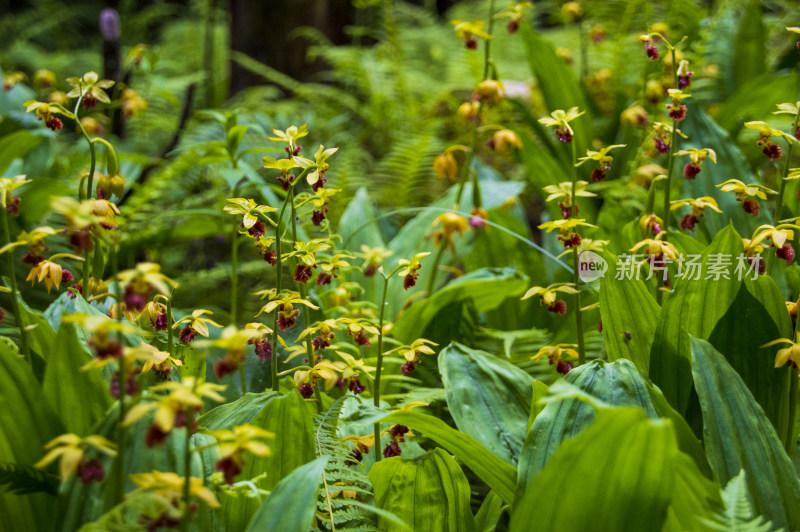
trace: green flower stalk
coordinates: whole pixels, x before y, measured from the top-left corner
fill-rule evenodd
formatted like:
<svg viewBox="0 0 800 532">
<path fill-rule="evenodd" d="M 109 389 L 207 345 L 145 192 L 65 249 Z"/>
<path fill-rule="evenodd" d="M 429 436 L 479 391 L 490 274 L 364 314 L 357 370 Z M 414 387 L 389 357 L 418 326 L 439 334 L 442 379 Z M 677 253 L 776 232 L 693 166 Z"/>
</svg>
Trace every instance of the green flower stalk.
<svg viewBox="0 0 800 532">
<path fill-rule="evenodd" d="M 421 267 L 420 263 L 423 258 L 431 253 L 423 252 L 415 255 L 411 260 L 403 259 L 399 260 L 398 264 L 392 272 L 388 275 L 385 274 L 382 267 L 378 269 L 383 278 L 383 289 L 379 315 L 378 330 L 378 351 L 374 384 L 373 403 L 376 408 L 380 408 L 380 390 L 384 351 L 383 350 L 384 318 L 389 280 L 398 272 L 404 277 L 404 288 L 408 289 L 416 283 L 418 276 L 418 272 Z M 375 440 L 374 453 L 376 462 L 381 460 L 380 439 L 380 422 L 374 423 L 374 436 Z"/>
<path fill-rule="evenodd" d="M 23 322 L 19 300 L 19 294 L 16 277 L 13 253 L 9 250 L 7 253 L 7 263 L 9 279 L 11 287 L 11 295 L 12 305 L 20 335 L 20 347 L 27 363 L 31 364 L 31 358 L 29 345 L 27 331 Z M 4 242 L 7 245 L 11 244 L 8 220 L 8 210 L 7 212 L 4 196 L 2 208 L 2 218 Z"/>
</svg>

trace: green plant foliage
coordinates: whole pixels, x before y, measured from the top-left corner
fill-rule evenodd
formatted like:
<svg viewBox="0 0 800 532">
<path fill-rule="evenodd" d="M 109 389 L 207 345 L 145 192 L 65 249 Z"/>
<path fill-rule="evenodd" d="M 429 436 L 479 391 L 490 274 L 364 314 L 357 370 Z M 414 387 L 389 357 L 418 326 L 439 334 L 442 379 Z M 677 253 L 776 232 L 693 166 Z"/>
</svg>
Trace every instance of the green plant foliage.
<svg viewBox="0 0 800 532">
<path fill-rule="evenodd" d="M 469 506 L 469 484 L 461 468 L 449 454 L 439 448 L 411 460 L 404 460 L 397 457 L 377 462 L 370 472 L 370 478 L 374 487 L 376 502 L 378 506 L 404 517 L 413 530 L 430 529 L 454 532 L 459 531 L 475 532 L 476 528 L 475 521 Z M 403 530 L 386 523 L 379 523 L 387 530 Z"/>
<path fill-rule="evenodd" d="M 512 504 L 514 497 L 514 480 L 515 472 L 513 467 L 497 457 L 467 434 L 463 434 L 450 427 L 442 421 L 431 416 L 415 412 L 395 412 L 382 421 L 402 424 L 420 432 L 440 445 L 447 450 L 468 467 L 491 488 L 498 494 L 505 503 Z"/>
<path fill-rule="evenodd" d="M 264 531 L 307 530 L 311 527 L 315 514 L 318 492 L 326 462 L 325 457 L 319 457 L 297 469 L 277 484 L 270 495 L 259 508 L 248 524 L 246 530 L 251 531 Z"/>
<path fill-rule="evenodd" d="M 0 462 L 0 485 L 4 485 L 8 493 L 18 495 L 23 495 L 42 492 L 52 495 L 56 495 L 58 491 L 58 485 L 60 481 L 58 476 L 31 467 L 8 462 Z"/>
<path fill-rule="evenodd" d="M 703 433 L 709 463 L 720 482 L 727 484 L 744 470 L 748 493 L 758 515 L 762 515 L 776 527 L 797 528 L 800 517 L 798 507 L 791 502 L 800 497 L 800 491 L 791 461 L 786 454 L 775 430 L 741 378 L 720 353 L 707 342 L 693 338 L 691 346 L 693 359 L 692 369 L 703 415 Z"/>
<path fill-rule="evenodd" d="M 724 357 L 741 378 L 774 427 L 781 441 L 787 441 L 791 436 L 791 428 L 795 424 L 789 421 L 789 386 L 790 373 L 787 368 L 774 368 L 776 348 L 761 348 L 761 346 L 777 338 L 790 336 L 790 330 L 787 326 L 780 331 L 764 306 L 751 294 L 746 286 L 742 285 L 727 312 L 719 321 L 709 337 L 709 341 L 719 353 L 725 353 Z"/>
<path fill-rule="evenodd" d="M 696 497 L 705 502 L 706 492 L 681 493 L 677 488 L 678 471 L 685 467 L 687 476 L 703 478 L 691 459 L 680 452 L 671 421 L 651 419 L 640 408 L 617 408 L 598 412 L 596 419 L 583 433 L 563 443 L 540 473 L 533 478 L 515 506 L 510 523 L 510 531 L 528 530 L 533 526 L 556 530 L 659 530 L 664 525 L 670 505 L 675 498 Z M 577 483 L 582 486 L 572 511 L 564 512 L 560 501 L 564 492 Z M 651 460 L 655 452 L 661 460 Z"/>
<path fill-rule="evenodd" d="M 605 258 L 609 267 L 602 279 L 600 287 L 600 295 L 603 336 L 608 359 L 612 361 L 622 358 L 630 359 L 644 375 L 648 375 L 650 363 L 650 352 L 656 329 L 660 307 L 648 290 L 643 280 L 635 279 L 617 278 L 617 257 L 607 252 Z M 626 332 L 630 335 L 630 339 L 626 336 Z"/>
<path fill-rule="evenodd" d="M 746 474 L 743 469 L 738 475 L 732 478 L 721 492 L 722 500 L 724 507 L 722 512 L 715 513 L 712 519 L 701 519 L 701 522 L 712 530 L 723 531 L 735 530 L 745 532 L 765 532 L 772 529 L 771 522 L 765 522 L 764 517 L 755 515 L 748 494 L 746 480 Z"/>
<path fill-rule="evenodd" d="M 788 0 L 571 2 L 359 0 L 330 2 L 116 2 L 47 0 L 0 5 L 0 531 L 364 532 L 386 530 L 426 532 L 800 530 L 797 442 L 800 432 L 799 271 L 800 40 L 796 4 Z M 603 257 L 609 266 L 597 280 L 587 273 L 588 251 Z"/>
<path fill-rule="evenodd" d="M 346 397 L 338 399 L 330 408 L 315 418 L 314 449 L 317 456 L 326 460 L 322 475 L 324 488 L 318 502 L 317 516 L 320 528 L 340 530 L 372 530 L 375 525 L 373 516 L 362 507 L 356 505 L 355 497 L 372 495 L 372 487 L 370 481 L 360 465 L 354 464 L 350 449 L 345 446 L 336 438 L 338 422 Z"/>
<path fill-rule="evenodd" d="M 734 265 L 730 265 L 728 279 L 722 277 L 718 280 L 678 280 L 675 285 L 675 291 L 666 298 L 662 307 L 650 356 L 650 377 L 680 414 L 686 412 L 691 390 L 691 360 L 689 335 L 707 339 L 716 324 L 733 301 L 740 285 L 733 273 Z M 704 262 L 710 255 L 717 253 L 732 253 L 735 257 L 742 251 L 741 239 L 731 225 L 720 231 L 702 255 L 700 261 Z"/>
<path fill-rule="evenodd" d="M 63 323 L 59 329 L 54 344 L 58 351 L 47 366 L 43 383 L 48 392 L 46 397 L 52 408 L 63 421 L 68 432 L 86 436 L 90 435 L 93 428 L 106 414 L 112 403 L 108 385 L 100 373 L 80 369 L 93 359 L 79 339 L 74 325 Z"/>
<path fill-rule="evenodd" d="M 512 465 L 517 463 L 525 437 L 525 429 L 532 399 L 533 380 L 526 373 L 510 363 L 482 351 L 470 349 L 458 343 L 453 343 L 439 353 L 438 362 L 450 412 L 461 432 L 472 435 L 475 439 L 496 455 Z"/>
<path fill-rule="evenodd" d="M 423 302 L 408 309 L 396 323 L 394 327 L 394 336 L 401 342 L 410 342 L 419 337 L 427 337 L 436 341 L 449 339 L 435 333 L 441 325 L 440 320 L 442 316 L 449 316 L 458 319 L 461 315 L 456 312 L 464 303 L 469 302 L 478 312 L 485 312 L 499 307 L 507 298 L 522 294 L 528 283 L 528 279 L 514 268 L 483 268 L 456 279 L 435 295 Z"/>
<path fill-rule="evenodd" d="M 650 418 L 664 417 L 672 420 L 679 445 L 682 451 L 693 457 L 701 470 L 705 470 L 702 455 L 702 450 L 683 419 L 669 407 L 660 392 L 647 381 L 639 370 L 629 360 L 621 359 L 611 363 L 593 362 L 567 373 L 565 381 L 594 397 L 615 406 L 640 406 Z M 582 433 L 593 421 L 595 413 L 591 406 L 578 399 L 571 398 L 546 404 L 536 416 L 523 446 L 518 467 L 517 496 L 521 495 L 562 444 Z"/>
<path fill-rule="evenodd" d="M 13 468 L 28 468 L 39 460 L 42 446 L 63 431 L 62 423 L 46 401 L 42 401 L 43 389 L 20 358 L 4 344 L 0 344 L 0 435 L 0 463 L 13 464 Z M 54 515 L 49 511 L 53 503 L 53 496 L 45 493 L 35 493 L 23 496 L 14 493 L 14 484 L 0 487 L 0 508 L 7 521 L 27 530 L 51 530 L 52 524 L 48 516 Z"/>
</svg>

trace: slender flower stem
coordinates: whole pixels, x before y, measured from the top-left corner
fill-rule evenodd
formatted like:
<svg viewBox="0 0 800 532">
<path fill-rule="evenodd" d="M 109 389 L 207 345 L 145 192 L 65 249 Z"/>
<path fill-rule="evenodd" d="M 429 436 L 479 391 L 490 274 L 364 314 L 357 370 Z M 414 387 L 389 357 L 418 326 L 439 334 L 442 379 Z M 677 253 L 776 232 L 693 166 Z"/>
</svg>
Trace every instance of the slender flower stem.
<svg viewBox="0 0 800 532">
<path fill-rule="evenodd" d="M 123 501 L 125 494 L 125 489 L 127 478 L 125 467 L 126 438 L 127 434 L 124 422 L 126 415 L 126 399 L 127 395 L 126 378 L 126 363 L 124 355 L 118 362 L 118 386 L 119 408 L 119 419 L 117 429 L 117 461 L 119 468 L 118 481 L 115 501 L 119 503 Z M 117 314 L 116 318 L 119 323 L 123 319 L 121 290 L 118 275 L 118 261 L 116 244 L 112 244 L 110 255 L 112 269 L 114 292 L 116 302 Z M 116 340 L 122 343 L 122 334 L 118 330 Z"/>
<path fill-rule="evenodd" d="M 192 427 L 194 423 L 194 408 L 188 407 L 186 414 L 184 459 L 184 473 L 183 498 L 184 504 L 181 528 L 182 532 L 188 532 L 191 518 L 190 489 L 191 477 L 191 443 Z"/>
<path fill-rule="evenodd" d="M 92 193 L 93 179 L 96 166 L 96 153 L 94 144 L 92 140 L 81 123 L 78 114 L 84 96 L 82 94 L 78 99 L 73 113 L 77 124 L 83 136 L 89 145 L 90 155 L 90 167 L 87 179 L 86 191 L 84 195 L 83 189 L 79 186 L 79 200 L 88 199 L 92 199 Z M 82 273 L 82 290 L 84 298 L 88 300 L 89 295 L 88 292 L 90 272 L 89 265 L 89 252 L 87 251 Z"/>
<path fill-rule="evenodd" d="M 383 358 L 383 330 L 384 314 L 389 280 L 397 270 L 388 276 L 385 276 L 379 318 L 378 350 L 375 379 L 374 386 L 373 403 L 376 408 L 380 408 L 380 389 Z M 375 461 L 377 462 L 381 460 L 380 439 L 380 422 L 374 423 L 374 437 L 375 441 L 374 448 Z"/>
<path fill-rule="evenodd" d="M 579 259 L 578 246 L 573 246 L 573 282 L 577 291 L 574 296 L 577 341 L 578 345 L 579 363 L 581 365 L 585 364 L 586 360 L 583 327 L 580 290 L 579 263 Z M 577 216 L 577 211 L 578 207 L 576 194 L 577 180 L 577 148 L 574 142 L 571 143 L 572 153 L 571 178 L 572 187 L 571 192 L 572 209 L 571 216 Z"/>
<path fill-rule="evenodd" d="M 294 199 L 294 188 L 290 190 L 291 200 L 291 212 L 292 234 L 293 242 L 297 242 L 296 213 Z M 314 353 L 311 335 L 308 335 L 305 340 L 307 356 L 310 365 L 313 367 L 314 363 Z M 317 403 L 317 411 L 322 414 L 323 408 L 321 394 L 318 386 L 314 386 L 315 396 Z M 307 307 L 300 310 L 304 321 L 304 326 L 307 330 L 310 326 L 310 309 Z M 301 298 L 305 300 L 307 297 L 307 292 L 305 283 L 300 282 L 296 282 Z M 295 257 L 294 264 L 296 269 L 298 260 Z"/>
<path fill-rule="evenodd" d="M 96 166 L 96 154 L 94 144 L 80 121 L 78 112 L 84 96 L 82 94 L 76 103 L 74 113 L 75 120 L 82 134 L 89 145 L 90 153 L 90 167 L 87 182 L 86 192 L 85 197 L 79 188 L 79 199 L 91 199 L 92 195 L 92 191 L 93 179 Z"/>
<path fill-rule="evenodd" d="M 670 144 L 670 148 L 666 178 L 664 187 L 664 199 L 662 215 L 662 221 L 664 225 L 664 231 L 663 240 L 667 242 L 669 231 L 670 201 L 670 193 L 671 179 L 674 167 L 674 162 L 675 158 L 677 137 L 678 121 L 674 119 L 672 121 L 672 128 Z M 678 86 L 677 75 L 676 52 L 674 47 L 670 49 L 672 61 L 673 78 L 676 90 Z"/>
<path fill-rule="evenodd" d="M 439 264 L 443 255 L 446 245 L 446 239 L 451 237 L 444 236 L 440 244 L 439 248 L 435 257 L 429 280 L 427 288 L 427 297 L 430 297 L 433 293 L 435 285 L 435 280 L 438 269 Z"/>
<path fill-rule="evenodd" d="M 167 351 L 172 357 L 173 351 L 173 345 L 174 341 L 173 332 L 173 327 L 172 306 L 173 294 L 171 294 L 167 300 L 166 306 L 167 332 Z"/>
<path fill-rule="evenodd" d="M 278 217 L 275 232 L 276 258 L 277 262 L 276 267 L 276 296 L 279 297 L 282 290 L 282 261 L 281 256 L 282 252 L 281 245 L 281 237 L 282 221 L 287 205 L 290 200 L 291 195 L 287 194 L 286 198 L 284 201 Z M 282 307 L 278 306 L 274 311 L 271 367 L 272 383 L 273 391 L 279 391 L 278 368 L 278 314 Z"/>
<path fill-rule="evenodd" d="M 773 219 L 773 226 L 777 226 L 782 218 L 782 214 L 784 203 L 784 196 L 787 182 L 786 178 L 788 174 L 793 150 L 794 143 L 787 140 L 787 150 L 779 187 Z M 800 106 L 798 106 L 798 111 L 795 116 L 790 134 L 794 135 L 800 121 Z M 773 268 L 776 261 L 776 254 L 772 253 L 768 259 L 767 274 L 771 274 Z"/>
<path fill-rule="evenodd" d="M 287 193 L 278 216 L 275 231 L 275 241 L 277 255 L 276 294 L 279 297 L 282 290 L 282 262 L 281 257 L 282 251 L 281 241 L 282 225 L 283 218 L 287 207 L 293 196 L 293 188 L 295 184 L 305 177 L 308 172 L 316 169 L 316 166 L 311 166 L 303 170 L 303 172 L 291 183 L 291 192 Z M 281 309 L 279 305 L 274 311 L 271 370 L 272 384 L 273 391 L 279 391 L 278 370 L 278 313 Z"/>
<path fill-rule="evenodd" d="M 20 339 L 21 349 L 27 363 L 31 365 L 31 358 L 27 334 L 23 321 L 19 301 L 19 293 L 16 279 L 13 249 L 6 252 L 8 272 L 11 288 L 11 297 L 12 305 L 20 335 Z M 8 220 L 8 211 L 2 207 L 2 217 L 4 244 L 11 244 Z"/>
<path fill-rule="evenodd" d="M 231 309 L 230 313 L 231 317 L 231 323 L 235 326 L 237 323 L 238 297 L 238 242 L 237 238 L 239 234 L 238 231 L 239 223 L 234 222 L 231 240 L 231 282 L 230 305 Z"/>
</svg>

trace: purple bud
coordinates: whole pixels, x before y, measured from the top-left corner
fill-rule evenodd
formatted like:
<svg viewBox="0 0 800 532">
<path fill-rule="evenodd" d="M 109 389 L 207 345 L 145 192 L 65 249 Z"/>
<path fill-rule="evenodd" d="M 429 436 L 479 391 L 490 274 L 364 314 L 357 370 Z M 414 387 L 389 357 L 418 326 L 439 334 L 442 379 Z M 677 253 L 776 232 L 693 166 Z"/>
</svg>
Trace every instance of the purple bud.
<svg viewBox="0 0 800 532">
<path fill-rule="evenodd" d="M 111 8 L 107 8 L 102 10 L 100 14 L 99 25 L 100 31 L 105 41 L 115 41 L 120 39 L 121 29 L 120 31 L 121 24 L 119 15 L 115 9 Z"/>
</svg>

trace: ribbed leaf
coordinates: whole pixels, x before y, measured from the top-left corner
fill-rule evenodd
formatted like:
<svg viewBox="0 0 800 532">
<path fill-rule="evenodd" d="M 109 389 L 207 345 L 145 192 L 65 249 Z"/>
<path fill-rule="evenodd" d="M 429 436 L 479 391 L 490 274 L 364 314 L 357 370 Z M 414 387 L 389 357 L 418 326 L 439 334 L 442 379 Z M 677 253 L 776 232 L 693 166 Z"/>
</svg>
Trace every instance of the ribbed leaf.
<svg viewBox="0 0 800 532">
<path fill-rule="evenodd" d="M 45 452 L 43 446 L 53 438 L 65 432 L 63 426 L 43 397 L 43 390 L 26 363 L 4 343 L 0 343 L 0 461 L 25 466 L 31 466 L 43 457 Z M 0 514 L 6 526 L 13 526 L 13 530 L 51 531 L 53 497 L 45 494 L 15 495 L 9 492 L 8 488 L 0 487 Z"/>
<path fill-rule="evenodd" d="M 526 438 L 519 462 L 517 496 L 521 496 L 530 482 L 544 467 L 563 442 L 579 434 L 594 421 L 594 411 L 591 406 L 578 399 L 566 399 L 561 401 L 548 403 L 536 418 Z M 565 377 L 565 381 L 594 396 L 614 406 L 641 406 L 650 417 L 657 418 L 658 414 L 650 399 L 646 382 L 631 361 L 624 359 L 611 363 L 604 363 L 600 361 L 593 361 L 569 372 Z"/>
<path fill-rule="evenodd" d="M 705 273 L 699 276 L 699 280 L 679 279 L 675 282 L 675 289 L 663 302 L 650 359 L 650 377 L 677 411 L 684 415 L 686 411 L 692 387 L 690 356 L 689 334 L 701 338 L 708 338 L 717 322 L 723 316 L 734 299 L 740 283 L 736 278 L 735 264 L 728 268 L 729 279 L 705 280 Z M 743 251 L 741 239 L 732 226 L 728 226 L 717 234 L 701 256 L 700 263 L 707 264 L 709 255 L 719 253 L 737 256 Z"/>
<path fill-rule="evenodd" d="M 455 455 L 458 460 L 465 465 L 493 490 L 506 504 L 512 504 L 514 496 L 514 481 L 516 473 L 512 466 L 498 458 L 469 435 L 455 430 L 439 419 L 429 415 L 410 411 L 397 411 L 382 420 L 386 423 L 401 424 L 407 426 L 431 439 L 444 448 Z"/>
<path fill-rule="evenodd" d="M 513 509 L 509 532 L 526 532 L 532 530 L 630 531 L 660 530 L 665 521 L 676 483 L 675 468 L 679 466 L 695 467 L 690 459 L 682 460 L 671 421 L 650 418 L 640 408 L 617 408 L 598 412 L 596 419 L 583 433 L 563 443 L 540 474 L 535 477 Z"/>
<path fill-rule="evenodd" d="M 57 335 L 53 356 L 50 357 L 46 368 L 43 386 L 46 391 L 46 399 L 65 425 L 67 431 L 83 436 L 89 436 L 95 424 L 105 417 L 112 400 L 108 385 L 98 370 L 82 371 L 81 367 L 93 359 L 78 337 L 75 325 L 62 322 Z"/>
<path fill-rule="evenodd" d="M 649 375 L 650 352 L 656 330 L 660 308 L 655 299 L 649 291 L 643 279 L 639 278 L 628 279 L 622 276 L 617 280 L 617 257 L 607 252 L 604 257 L 609 265 L 600 285 L 600 307 L 603 329 L 603 336 L 608 358 L 611 362 L 620 358 L 630 359 L 644 375 Z"/>
<path fill-rule="evenodd" d="M 693 459 L 698 468 L 710 477 L 710 471 L 704 457 L 702 448 L 686 422 L 671 408 L 659 390 L 650 384 L 629 359 L 621 359 L 611 363 L 594 361 L 570 371 L 565 377 L 565 381 L 585 392 L 611 405 L 618 406 L 640 406 L 650 418 L 662 417 L 672 421 L 679 448 Z M 546 465 L 553 455 L 563 443 L 584 431 L 594 421 L 594 409 L 579 399 L 565 399 L 557 402 L 548 402 L 535 419 L 525 441 L 519 461 L 517 495 L 521 496 L 530 482 Z"/>
<path fill-rule="evenodd" d="M 790 430 L 793 424 L 789 424 L 789 387 L 791 376 L 790 368 L 774 368 L 775 354 L 781 346 L 761 349 L 761 346 L 777 338 L 790 336 L 790 330 L 779 331 L 766 309 L 750 292 L 746 286 L 742 285 L 736 297 L 726 313 L 718 322 L 708 340 L 718 352 L 723 354 L 730 365 L 742 379 L 771 422 L 777 433 L 780 440 L 786 442 L 791 435 Z"/>
<path fill-rule="evenodd" d="M 508 362 L 483 351 L 470 349 L 460 343 L 453 343 L 439 353 L 438 361 L 450 412 L 460 431 L 473 437 L 484 446 L 506 462 L 516 464 L 524 441 L 532 397 L 533 379 L 525 372 Z"/>
<path fill-rule="evenodd" d="M 794 530 L 800 528 L 800 488 L 794 468 L 775 430 L 741 378 L 718 351 L 709 343 L 692 337 L 691 346 L 694 381 L 703 415 L 703 430 L 706 452 L 711 466 L 719 481 L 726 484 L 742 470 L 746 471 L 748 492 L 758 514 L 762 514 L 776 526 Z"/>
<path fill-rule="evenodd" d="M 461 468 L 449 454 L 440 449 L 434 449 L 415 459 L 407 460 L 397 457 L 380 461 L 371 468 L 369 477 L 373 485 L 376 503 L 379 507 L 402 517 L 413 530 L 433 530 L 445 532 L 475 532 L 475 521 L 470 509 L 470 489 L 468 481 Z M 379 522 L 380 529 L 392 532 L 402 528 L 382 518 Z"/>
<path fill-rule="evenodd" d="M 323 456 L 296 469 L 289 475 L 278 483 L 269 496 L 261 505 L 247 526 L 247 532 L 305 532 L 312 528 L 312 522 L 314 518 L 319 487 L 326 461 Z"/>
</svg>

